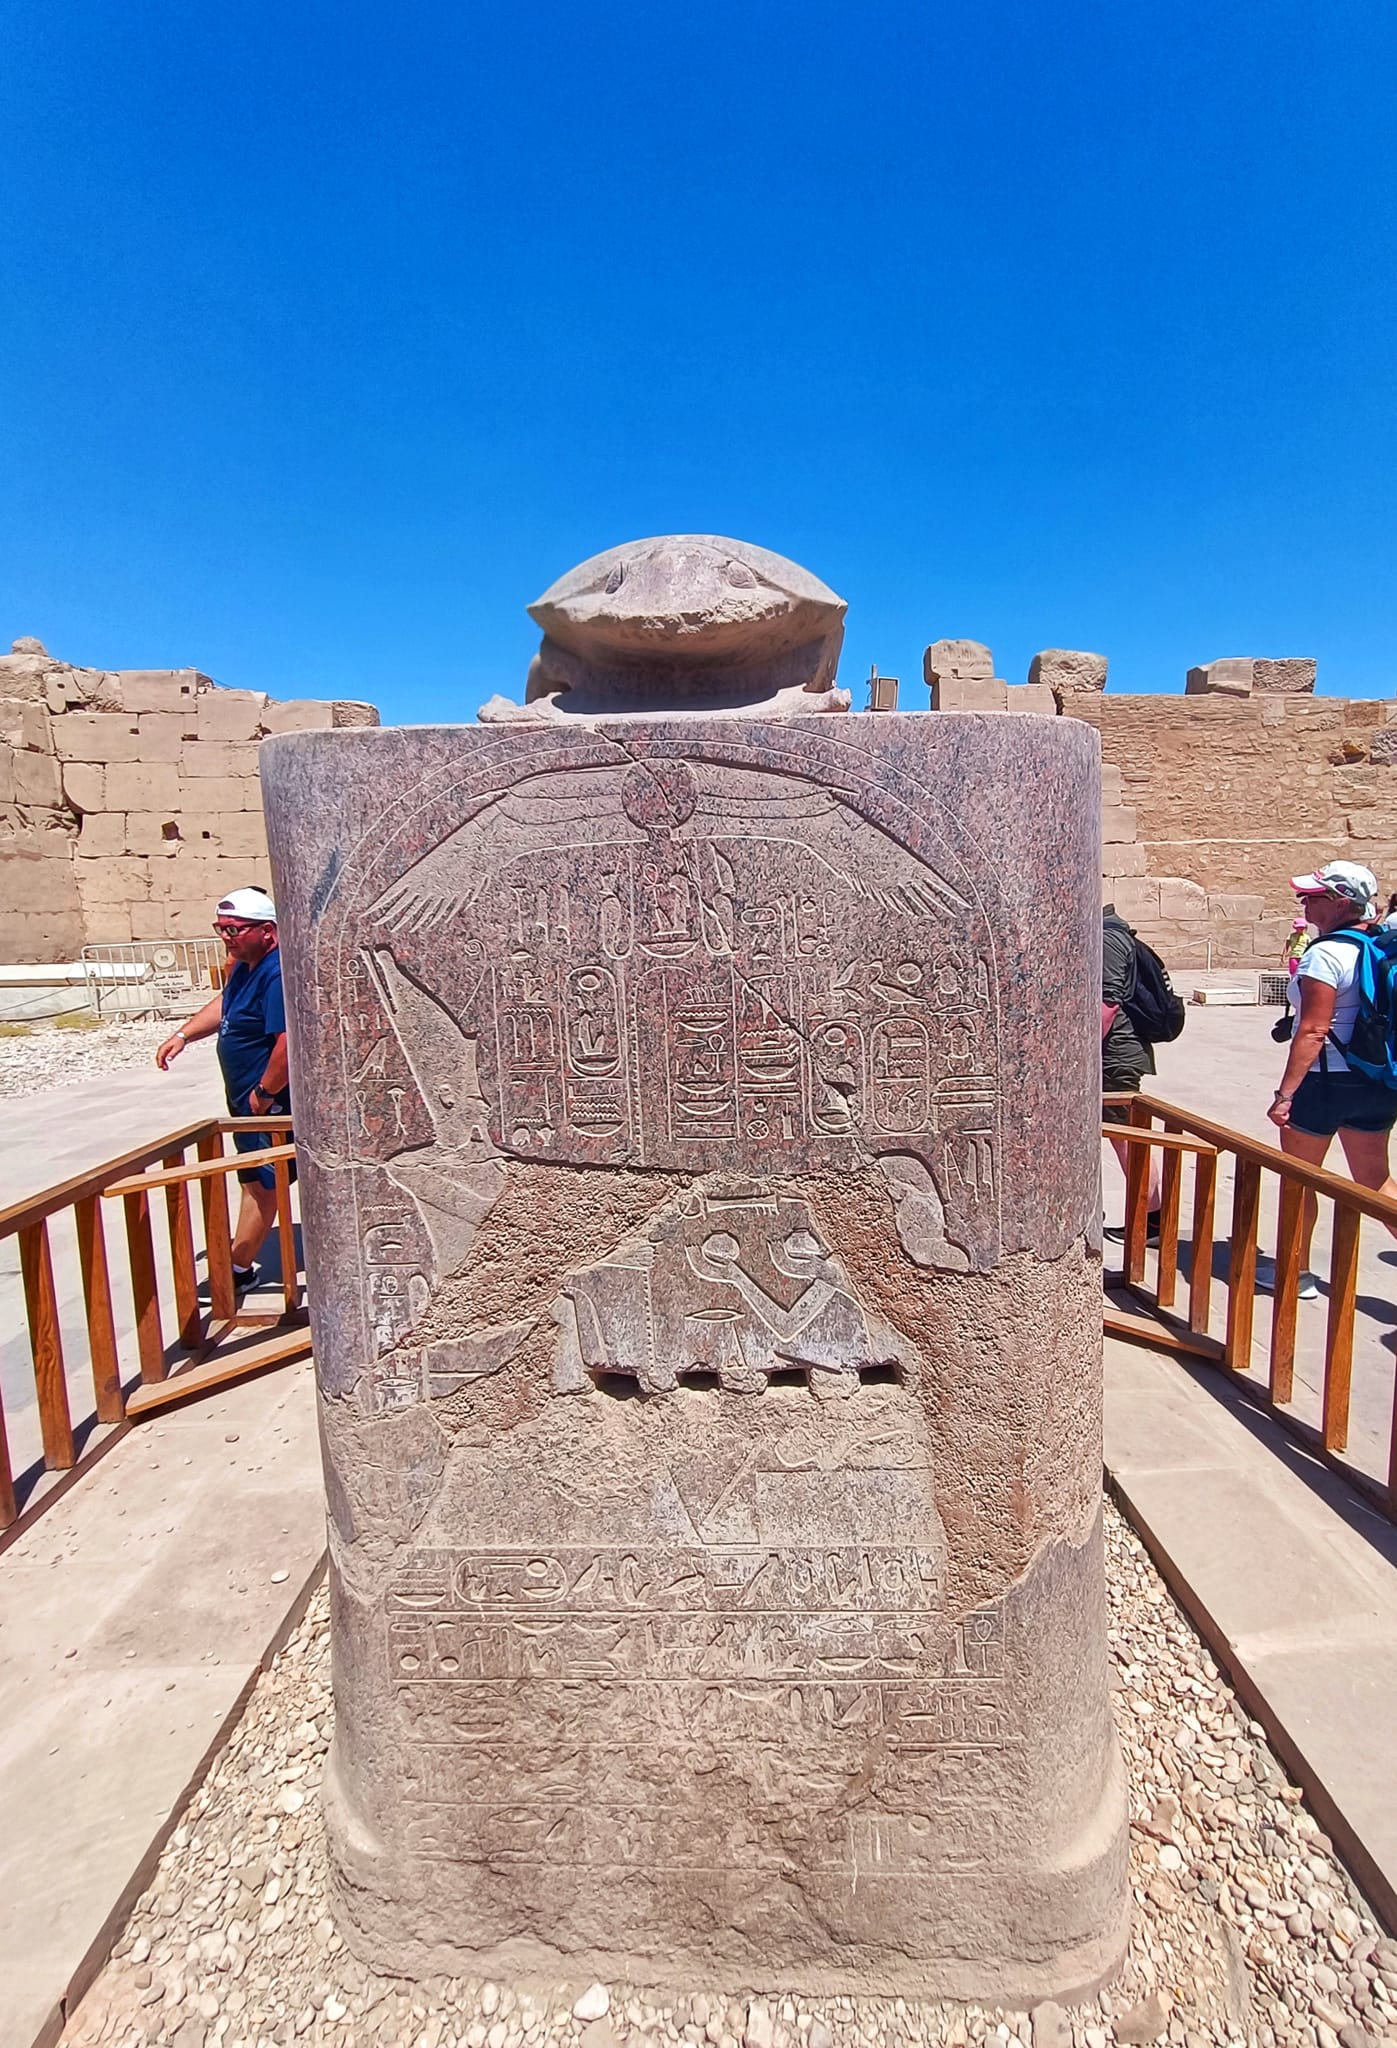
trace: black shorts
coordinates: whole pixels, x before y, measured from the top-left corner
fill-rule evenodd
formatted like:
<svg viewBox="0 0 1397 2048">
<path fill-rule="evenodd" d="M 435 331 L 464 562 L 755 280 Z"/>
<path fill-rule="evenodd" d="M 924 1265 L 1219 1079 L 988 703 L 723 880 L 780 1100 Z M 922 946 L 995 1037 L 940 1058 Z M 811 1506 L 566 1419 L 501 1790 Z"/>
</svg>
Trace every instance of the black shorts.
<svg viewBox="0 0 1397 2048">
<path fill-rule="evenodd" d="M 1363 1075 L 1348 1071 L 1329 1073 L 1311 1069 L 1297 1089 L 1291 1104 L 1290 1127 L 1303 1133 L 1328 1138 L 1345 1129 L 1366 1133 L 1389 1132 L 1397 1121 L 1397 1092 Z"/>
</svg>

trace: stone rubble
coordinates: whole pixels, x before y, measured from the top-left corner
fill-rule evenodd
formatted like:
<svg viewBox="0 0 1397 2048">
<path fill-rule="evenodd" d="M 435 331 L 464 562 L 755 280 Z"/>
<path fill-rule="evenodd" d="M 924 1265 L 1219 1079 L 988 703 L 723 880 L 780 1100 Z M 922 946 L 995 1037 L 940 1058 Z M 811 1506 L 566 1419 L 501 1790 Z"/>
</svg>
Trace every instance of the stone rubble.
<svg viewBox="0 0 1397 2048">
<path fill-rule="evenodd" d="M 150 1066 L 153 1073 L 154 1050 L 177 1026 L 176 1022 L 144 1019 L 83 1029 L 36 1028 L 23 1034 L 0 1034 L 0 1097 L 26 1097 L 75 1085 L 112 1071 Z"/>
<path fill-rule="evenodd" d="M 680 2043 L 705 2048 L 1100 2048 L 1168 2042 L 1178 2048 L 1397 2048 L 1397 1942 L 1384 1937 L 1324 1835 L 1117 1512 L 1107 1503 L 1107 1547 L 1117 1718 L 1130 1784 L 1135 1932 L 1124 1973 L 1095 1999 L 1068 2010 L 1046 2001 L 1030 2014 L 868 1997 L 747 1996 L 733 1989 L 659 1996 L 616 1984 L 438 1981 L 414 1985 L 373 1975 L 345 1950 L 329 1912 L 318 1787 L 331 1727 L 327 1602 L 323 1590 L 254 1694 L 239 1726 L 174 1833 L 109 1962 L 62 2037 L 70 2048 L 291 2048 L 365 2048 L 651 2048 Z"/>
</svg>

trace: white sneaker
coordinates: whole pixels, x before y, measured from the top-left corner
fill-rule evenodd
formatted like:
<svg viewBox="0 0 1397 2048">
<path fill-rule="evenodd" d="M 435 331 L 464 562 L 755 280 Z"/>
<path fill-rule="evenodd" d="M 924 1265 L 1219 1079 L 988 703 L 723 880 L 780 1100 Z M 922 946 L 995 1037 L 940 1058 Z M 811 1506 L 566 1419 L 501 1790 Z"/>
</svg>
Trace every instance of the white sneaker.
<svg viewBox="0 0 1397 2048">
<path fill-rule="evenodd" d="M 1276 1274 L 1276 1260 L 1269 1255 L 1258 1253 L 1256 1259 L 1255 1285 L 1258 1291 L 1270 1293 L 1275 1292 Z M 1317 1276 L 1308 1269 L 1300 1272 L 1297 1293 L 1300 1300 L 1318 1299 L 1320 1291 Z"/>
</svg>

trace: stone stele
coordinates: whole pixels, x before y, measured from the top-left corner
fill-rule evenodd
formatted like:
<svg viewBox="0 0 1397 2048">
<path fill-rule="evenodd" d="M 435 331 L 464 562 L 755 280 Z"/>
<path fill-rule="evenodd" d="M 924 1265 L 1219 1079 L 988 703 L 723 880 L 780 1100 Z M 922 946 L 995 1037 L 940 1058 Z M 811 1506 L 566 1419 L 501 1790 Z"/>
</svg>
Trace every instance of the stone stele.
<svg viewBox="0 0 1397 2048">
<path fill-rule="evenodd" d="M 1086 722 L 926 714 L 718 717 L 306 732 L 267 740 L 261 754 L 288 990 L 297 1126 L 331 1524 L 336 1729 L 326 1800 L 337 1913 L 349 1946 L 383 1970 L 1005 1999 L 1071 1998 L 1115 1969 L 1127 1938 L 1125 1802 L 1109 1707 L 1100 1514 L 1101 1337 L 1098 1253 L 1098 737 Z"/>
</svg>

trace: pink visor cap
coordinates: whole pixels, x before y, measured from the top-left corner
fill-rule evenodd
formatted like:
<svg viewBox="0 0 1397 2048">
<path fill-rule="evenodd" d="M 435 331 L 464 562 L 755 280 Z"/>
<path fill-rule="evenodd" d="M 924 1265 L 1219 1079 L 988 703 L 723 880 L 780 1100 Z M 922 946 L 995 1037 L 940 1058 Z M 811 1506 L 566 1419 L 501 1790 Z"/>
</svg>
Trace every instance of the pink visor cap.
<svg viewBox="0 0 1397 2048">
<path fill-rule="evenodd" d="M 1327 895 L 1365 909 L 1376 900 L 1378 886 L 1376 876 L 1363 865 L 1336 860 L 1311 873 L 1292 877 L 1291 886 L 1300 895 Z"/>
</svg>

